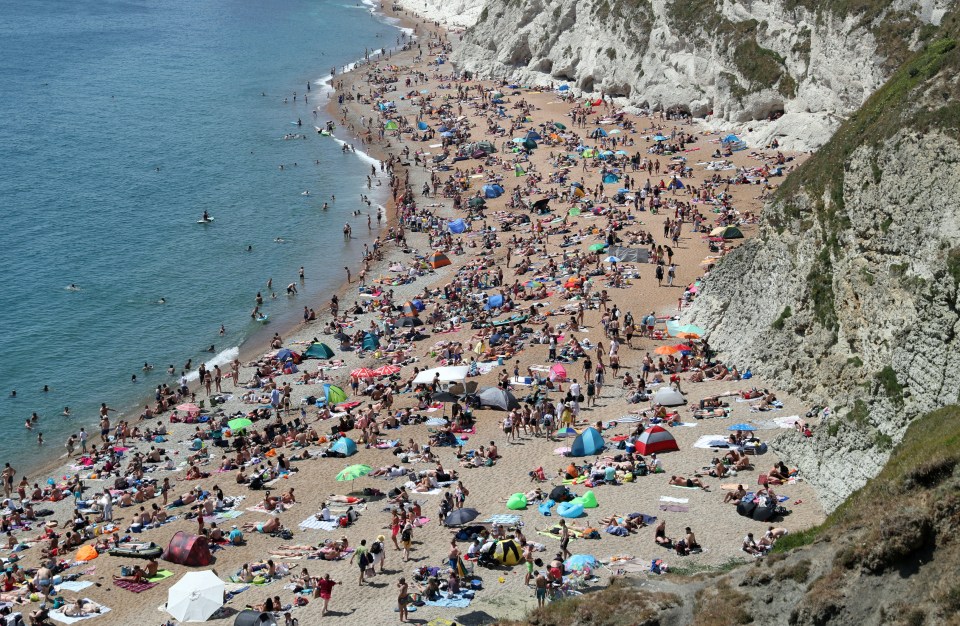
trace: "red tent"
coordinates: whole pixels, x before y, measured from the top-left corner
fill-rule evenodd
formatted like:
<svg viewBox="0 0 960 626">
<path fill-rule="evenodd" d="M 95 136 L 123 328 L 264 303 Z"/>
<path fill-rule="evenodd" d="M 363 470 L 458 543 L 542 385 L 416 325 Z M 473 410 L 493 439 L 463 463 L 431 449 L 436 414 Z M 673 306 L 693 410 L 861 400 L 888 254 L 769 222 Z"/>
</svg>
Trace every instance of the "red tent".
<svg viewBox="0 0 960 626">
<path fill-rule="evenodd" d="M 162 555 L 162 559 L 176 564 L 199 567 L 209 565 L 212 560 L 207 538 L 203 536 L 189 534 L 183 531 L 178 531 L 170 541 L 167 548 Z"/>
<path fill-rule="evenodd" d="M 637 453 L 643 455 L 648 455 L 652 453 L 657 453 L 673 451 L 678 451 L 679 447 L 675 439 L 671 433 L 662 427 L 654 425 L 645 430 L 635 443 Z"/>
</svg>

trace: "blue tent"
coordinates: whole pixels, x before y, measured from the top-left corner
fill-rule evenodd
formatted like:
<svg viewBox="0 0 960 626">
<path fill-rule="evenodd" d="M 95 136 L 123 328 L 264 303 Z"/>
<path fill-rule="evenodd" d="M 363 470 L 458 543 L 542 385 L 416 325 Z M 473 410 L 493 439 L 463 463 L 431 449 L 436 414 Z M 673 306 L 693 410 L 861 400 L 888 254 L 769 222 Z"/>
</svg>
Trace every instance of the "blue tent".
<svg viewBox="0 0 960 626">
<path fill-rule="evenodd" d="M 580 434 L 574 441 L 571 447 L 570 456 L 579 457 L 597 454 L 601 452 L 604 446 L 604 441 L 600 433 L 594 427 L 589 427 Z"/>
<path fill-rule="evenodd" d="M 725 137 L 722 140 L 723 143 L 727 143 L 738 142 L 741 140 L 734 134 L 730 134 Z"/>
<path fill-rule="evenodd" d="M 684 189 L 685 187 L 684 183 L 677 177 L 673 177 L 667 187 L 669 189 Z"/>
<path fill-rule="evenodd" d="M 351 456 L 357 452 L 357 446 L 355 442 L 348 437 L 342 437 L 330 446 L 330 450 L 336 452 L 343 454 L 346 456 Z"/>
<path fill-rule="evenodd" d="M 615 174 L 611 173 L 607 173 L 603 178 L 603 183 L 615 183 L 619 182 L 620 178 Z"/>
<path fill-rule="evenodd" d="M 504 193 L 503 187 L 497 184 L 487 184 L 482 187 L 483 194 L 487 198 L 496 198 L 500 196 Z"/>
<path fill-rule="evenodd" d="M 536 141 L 542 140 L 542 136 L 534 130 L 531 130 L 527 133 L 526 138 L 529 139 Z"/>
<path fill-rule="evenodd" d="M 457 234 L 463 233 L 466 229 L 466 225 L 463 219 L 457 219 L 452 221 L 448 222 L 448 229 L 450 233 Z"/>
<path fill-rule="evenodd" d="M 411 301 L 411 302 L 414 307 L 417 311 L 421 311 L 425 310 L 425 306 L 421 299 L 415 299 Z"/>
<path fill-rule="evenodd" d="M 448 138 L 453 136 L 453 133 L 449 131 L 443 131 L 445 132 L 441 132 L 440 135 L 441 137 Z"/>
<path fill-rule="evenodd" d="M 285 348 L 281 349 L 277 352 L 277 359 L 281 361 L 285 361 L 292 358 L 294 353 L 290 350 Z"/>
<path fill-rule="evenodd" d="M 369 332 L 364 335 L 361 346 L 363 350 L 374 350 L 379 347 L 379 340 L 377 336 Z"/>
<path fill-rule="evenodd" d="M 485 310 L 491 310 L 502 306 L 504 302 L 504 299 L 502 295 L 497 294 L 489 297 L 485 306 Z"/>
<path fill-rule="evenodd" d="M 596 128 L 590 133 L 590 137 L 594 138 L 601 137 L 607 137 L 608 135 L 606 131 L 601 128 Z"/>
<path fill-rule="evenodd" d="M 420 121 L 417 124 L 418 129 L 421 130 L 427 130 L 429 126 L 426 122 Z"/>
<path fill-rule="evenodd" d="M 560 86 L 556 89 L 559 91 L 566 91 L 570 89 L 569 85 L 565 84 Z"/>
</svg>

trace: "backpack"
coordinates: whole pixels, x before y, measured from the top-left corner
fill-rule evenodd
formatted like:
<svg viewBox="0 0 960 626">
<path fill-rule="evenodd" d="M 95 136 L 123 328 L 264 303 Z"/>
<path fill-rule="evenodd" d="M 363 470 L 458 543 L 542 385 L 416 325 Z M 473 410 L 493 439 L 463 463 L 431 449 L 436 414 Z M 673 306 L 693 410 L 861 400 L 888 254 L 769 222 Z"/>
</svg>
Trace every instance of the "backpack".
<svg viewBox="0 0 960 626">
<path fill-rule="evenodd" d="M 381 542 L 377 541 L 372 544 L 370 551 L 373 554 L 380 554 L 383 548 L 383 546 Z"/>
<path fill-rule="evenodd" d="M 412 532 L 409 528 L 405 528 L 401 533 L 401 539 L 406 542 L 411 540 L 412 538 Z"/>
</svg>

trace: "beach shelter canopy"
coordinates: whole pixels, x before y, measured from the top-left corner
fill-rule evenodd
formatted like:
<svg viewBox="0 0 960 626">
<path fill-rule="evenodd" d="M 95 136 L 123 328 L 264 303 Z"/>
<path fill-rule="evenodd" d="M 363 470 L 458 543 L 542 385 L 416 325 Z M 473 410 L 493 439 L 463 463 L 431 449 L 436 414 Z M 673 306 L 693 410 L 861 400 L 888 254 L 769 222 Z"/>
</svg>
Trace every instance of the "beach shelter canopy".
<svg viewBox="0 0 960 626">
<path fill-rule="evenodd" d="M 643 455 L 673 451 L 678 451 L 679 447 L 675 439 L 671 433 L 660 426 L 651 426 L 642 433 L 635 443 L 637 453 Z"/>
<path fill-rule="evenodd" d="M 599 454 L 602 450 L 604 446 L 604 441 L 599 431 L 592 427 L 588 427 L 574 441 L 571 447 L 570 456 L 579 457 Z"/>
<path fill-rule="evenodd" d="M 591 132 L 589 136 L 592 138 L 607 137 L 608 135 L 606 131 L 598 127 Z"/>
<path fill-rule="evenodd" d="M 504 302 L 504 296 L 497 294 L 489 297 L 486 304 L 484 308 L 487 310 L 491 310 L 502 306 Z"/>
<path fill-rule="evenodd" d="M 476 144 L 476 148 L 488 154 L 492 154 L 492 153 L 496 152 L 496 148 L 491 142 L 487 141 L 481 141 Z"/>
<path fill-rule="evenodd" d="M 734 226 L 717 227 L 711 231 L 710 236 L 715 237 L 721 237 L 724 239 L 732 239 L 743 238 L 744 236 L 741 230 Z"/>
<path fill-rule="evenodd" d="M 508 410 L 520 407 L 520 404 L 510 391 L 496 387 L 486 387 L 481 389 L 478 395 L 481 406 L 503 410 Z"/>
<path fill-rule="evenodd" d="M 565 568 L 570 571 L 576 571 L 591 570 L 597 567 L 598 563 L 596 558 L 592 555 L 578 554 L 574 554 L 564 562 Z"/>
<path fill-rule="evenodd" d="M 329 359 L 333 357 L 335 353 L 331 348 L 324 343 L 313 343 L 304 354 L 304 358 L 323 359 Z"/>
<path fill-rule="evenodd" d="M 654 404 L 659 404 L 663 406 L 677 406 L 685 404 L 686 400 L 680 392 L 670 387 L 665 387 L 658 390 L 653 396 L 652 400 Z"/>
<path fill-rule="evenodd" d="M 487 184 L 482 187 L 483 194 L 487 198 L 496 198 L 501 196 L 504 192 L 503 187 L 497 184 Z"/>
<path fill-rule="evenodd" d="M 463 219 L 456 219 L 448 222 L 448 231 L 453 234 L 460 234 L 464 232 L 467 228 L 466 224 Z"/>
<path fill-rule="evenodd" d="M 247 418 L 236 418 L 229 421 L 227 425 L 230 430 L 235 432 L 243 429 L 252 426 L 253 422 Z"/>
<path fill-rule="evenodd" d="M 327 383 L 325 383 L 323 387 L 324 399 L 328 405 L 334 405 L 347 401 L 347 395 L 341 387 Z"/>
<path fill-rule="evenodd" d="M 567 377 L 567 373 L 565 369 L 562 364 L 557 363 L 550 367 L 549 376 L 550 380 L 556 382 L 562 382 L 566 381 Z"/>
<path fill-rule="evenodd" d="M 415 378 L 413 382 L 414 385 L 421 384 L 428 384 L 432 382 L 437 374 L 439 374 L 439 381 L 443 383 L 464 382 L 467 376 L 469 370 L 469 366 L 449 366 L 422 370 Z"/>
<path fill-rule="evenodd" d="M 162 556 L 163 560 L 181 565 L 200 567 L 209 565 L 212 559 L 207 538 L 201 535 L 193 535 L 179 530 L 170 541 Z"/>
<path fill-rule="evenodd" d="M 330 450 L 347 456 L 351 456 L 357 452 L 357 446 L 354 440 L 348 437 L 341 437 L 330 446 Z"/>
<path fill-rule="evenodd" d="M 427 263 L 433 268 L 435 269 L 451 265 L 451 262 L 445 254 L 439 251 L 434 251 L 427 259 Z"/>
<path fill-rule="evenodd" d="M 419 130 L 427 130 L 429 126 L 426 122 L 422 121 L 417 121 L 417 126 Z"/>
<path fill-rule="evenodd" d="M 372 333 L 369 332 L 364 335 L 361 346 L 363 350 L 368 350 L 366 351 L 374 350 L 379 347 L 380 343 L 378 337 Z"/>
<path fill-rule="evenodd" d="M 224 600 L 225 583 L 211 570 L 195 572 L 188 572 L 175 584 L 169 590 L 165 610 L 179 622 L 202 622 L 207 620 L 219 609 L 223 606 Z"/>
<path fill-rule="evenodd" d="M 514 539 L 508 539 L 497 542 L 493 549 L 492 557 L 498 562 L 504 565 L 514 565 L 520 562 L 521 554 L 520 547 Z"/>
<path fill-rule="evenodd" d="M 411 328 L 424 325 L 422 321 L 419 317 L 402 317 L 397 321 L 397 326 L 403 328 Z"/>
<path fill-rule="evenodd" d="M 407 301 L 402 305 L 401 310 L 403 317 L 417 317 L 419 310 L 413 302 L 414 301 Z"/>
<path fill-rule="evenodd" d="M 611 246 L 606 249 L 610 254 L 619 258 L 624 262 L 639 263 L 647 263 L 649 260 L 649 250 L 644 248 L 633 248 L 621 246 Z"/>
</svg>

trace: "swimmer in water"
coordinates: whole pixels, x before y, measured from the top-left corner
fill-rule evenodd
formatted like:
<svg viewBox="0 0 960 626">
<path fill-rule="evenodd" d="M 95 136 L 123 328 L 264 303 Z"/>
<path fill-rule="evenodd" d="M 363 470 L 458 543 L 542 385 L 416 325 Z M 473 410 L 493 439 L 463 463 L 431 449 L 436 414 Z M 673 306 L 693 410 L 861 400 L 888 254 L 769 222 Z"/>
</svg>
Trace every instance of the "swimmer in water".
<svg viewBox="0 0 960 626">
<path fill-rule="evenodd" d="M 158 300 L 158 304 L 165 304 L 166 302 L 165 298 L 163 297 L 162 297 Z"/>
<path fill-rule="evenodd" d="M 65 406 L 63 410 L 62 415 L 65 417 L 70 417 L 71 415 L 69 406 Z"/>
<path fill-rule="evenodd" d="M 174 365 L 170 364 L 167 369 L 168 376 L 169 375 L 175 375 L 176 371 Z"/>
<path fill-rule="evenodd" d="M 207 352 L 214 353 L 215 351 L 215 345 L 213 344 L 211 344 L 209 348 L 208 347 Z"/>
<path fill-rule="evenodd" d="M 49 386 L 45 384 L 43 387 L 43 392 L 46 393 L 50 391 Z"/>
<path fill-rule="evenodd" d="M 324 202 L 322 208 L 324 210 L 328 210 L 329 206 L 327 202 Z"/>
<path fill-rule="evenodd" d="M 253 250 L 252 245 L 248 245 L 247 248 L 247 252 L 251 252 Z"/>
<path fill-rule="evenodd" d="M 285 241 L 283 238 L 279 237 L 278 237 L 274 239 L 275 244 L 276 243 L 285 243 Z"/>
<path fill-rule="evenodd" d="M 219 330 L 219 335 L 222 336 L 224 336 L 226 332 L 225 326 L 222 323 Z"/>
<path fill-rule="evenodd" d="M 131 378 L 131 382 L 134 383 L 138 382 L 137 381 L 137 377 L 136 374 L 133 374 Z"/>
<path fill-rule="evenodd" d="M 142 371 L 146 372 L 151 370 L 153 369 L 153 365 L 148 363 L 149 362 L 145 362 L 142 368 Z"/>
<path fill-rule="evenodd" d="M 15 398 L 17 394 L 16 390 L 12 390 L 10 393 L 10 397 L 12 398 Z"/>
<path fill-rule="evenodd" d="M 302 192 L 301 195 L 305 196 L 309 196 L 310 194 L 309 190 L 306 190 Z"/>
<path fill-rule="evenodd" d="M 79 287 L 74 283 L 71 283 L 67 288 L 67 290 L 74 291 L 79 291 Z"/>
</svg>

